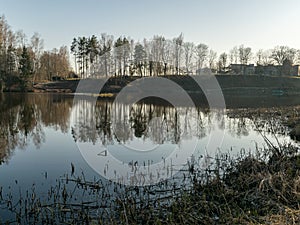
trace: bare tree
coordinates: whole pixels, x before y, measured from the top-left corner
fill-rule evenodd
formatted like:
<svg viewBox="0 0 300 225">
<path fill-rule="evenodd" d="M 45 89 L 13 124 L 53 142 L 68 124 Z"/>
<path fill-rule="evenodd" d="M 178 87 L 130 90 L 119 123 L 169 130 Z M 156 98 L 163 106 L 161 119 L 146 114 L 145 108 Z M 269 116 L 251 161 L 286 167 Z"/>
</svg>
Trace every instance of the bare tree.
<svg viewBox="0 0 300 225">
<path fill-rule="evenodd" d="M 66 46 L 63 46 L 58 49 L 54 48 L 53 50 L 49 51 L 45 51 L 41 54 L 39 71 L 36 77 L 36 79 L 40 80 L 44 80 L 46 79 L 50 80 L 53 76 L 58 74 L 62 77 L 67 77 L 70 71 L 69 56 L 68 50 Z"/>
<path fill-rule="evenodd" d="M 44 42 L 40 35 L 36 32 L 31 38 L 31 41 L 30 46 L 33 53 L 33 82 L 34 82 L 39 68 L 40 66 L 40 60 L 43 50 L 44 46 Z"/>
<path fill-rule="evenodd" d="M 113 39 L 114 39 L 112 35 L 107 35 L 106 33 L 102 33 L 100 37 L 99 44 L 99 48 L 100 64 L 102 65 L 103 62 L 104 69 L 104 73 L 106 77 L 108 76 L 109 72 L 112 69 L 110 68 L 111 62 L 111 52 L 113 44 Z"/>
<path fill-rule="evenodd" d="M 230 64 L 236 64 L 238 63 L 239 55 L 239 51 L 237 46 L 236 46 L 232 48 L 229 53 L 229 60 Z"/>
<path fill-rule="evenodd" d="M 271 57 L 275 63 L 279 65 L 283 65 L 284 61 L 287 60 L 288 60 L 293 63 L 296 61 L 297 57 L 297 51 L 294 49 L 287 46 L 276 46 L 272 51 Z"/>
<path fill-rule="evenodd" d="M 225 52 L 223 53 L 219 56 L 218 68 L 219 66 L 219 72 L 223 73 L 226 72 L 228 57 L 228 56 Z"/>
<path fill-rule="evenodd" d="M 168 69 L 168 63 L 170 63 L 172 54 L 172 41 L 168 40 L 166 40 L 162 43 L 163 45 L 161 50 L 162 52 L 162 59 L 164 66 L 164 75 L 167 75 Z"/>
<path fill-rule="evenodd" d="M 123 40 L 122 50 L 123 52 L 122 56 L 123 60 L 123 75 L 127 75 L 128 61 L 130 57 L 130 44 L 131 40 L 128 36 L 128 38 L 124 37 Z"/>
<path fill-rule="evenodd" d="M 210 48 L 208 55 L 208 60 L 209 68 L 212 70 L 216 69 L 215 68 L 215 63 L 217 56 L 217 52 L 216 52 L 211 49 Z"/>
<path fill-rule="evenodd" d="M 239 59 L 241 64 L 245 64 L 246 65 L 248 64 L 250 60 L 252 55 L 251 48 L 249 47 L 244 47 L 244 45 L 240 45 L 238 49 L 239 51 Z"/>
<path fill-rule="evenodd" d="M 27 41 L 27 38 L 26 34 L 22 31 L 24 30 L 18 30 L 15 35 L 16 37 L 17 47 L 20 48 L 21 48 L 26 45 Z"/>
<path fill-rule="evenodd" d="M 199 69 L 203 68 L 204 64 L 205 60 L 206 61 L 208 54 L 208 46 L 205 44 L 200 43 L 200 45 L 199 43 L 196 47 L 197 64 L 197 69 Z"/>
<path fill-rule="evenodd" d="M 266 50 L 260 49 L 256 54 L 256 63 L 257 65 L 261 65 L 265 66 L 271 64 L 272 64 L 272 60 L 271 55 L 272 54 L 271 50 Z"/>
<path fill-rule="evenodd" d="M 134 39 L 130 39 L 130 43 L 129 47 L 130 51 L 129 56 L 129 73 L 131 77 L 135 72 L 134 59 L 135 46 L 135 42 Z"/>
<path fill-rule="evenodd" d="M 162 64 L 163 58 L 162 60 L 163 47 L 165 40 L 166 39 L 162 36 L 154 36 L 152 41 L 151 44 L 152 61 L 154 72 L 155 70 L 156 75 L 159 75 L 162 71 Z"/>
<path fill-rule="evenodd" d="M 186 71 L 187 74 L 190 74 L 191 72 L 191 65 L 194 54 L 195 47 L 194 43 L 190 42 L 185 42 L 183 45 L 184 52 L 184 56 Z"/>
<path fill-rule="evenodd" d="M 145 63 L 144 68 L 144 75 L 147 76 L 149 71 L 150 77 L 152 74 L 152 66 L 151 61 L 152 63 L 152 59 L 153 55 L 152 57 L 151 47 L 151 43 L 146 39 L 144 39 L 143 42 L 144 49 L 146 53 Z"/>
<path fill-rule="evenodd" d="M 0 80 L 1 80 L 3 74 L 7 74 L 7 50 L 9 45 L 8 44 L 8 34 L 10 30 L 10 26 L 8 24 L 4 15 L 0 17 L 0 77 L 1 75 Z"/>
<path fill-rule="evenodd" d="M 57 74 L 65 78 L 67 77 L 70 70 L 69 55 L 68 49 L 67 46 L 61 46 L 58 51 L 57 60 Z"/>
<path fill-rule="evenodd" d="M 296 53 L 295 59 L 293 63 L 296 64 L 298 64 L 299 66 L 300 62 L 300 50 L 298 49 L 297 48 Z"/>
<path fill-rule="evenodd" d="M 179 75 L 180 67 L 181 58 L 182 52 L 183 38 L 183 34 L 181 33 L 178 37 L 173 39 L 174 47 L 174 59 L 175 63 L 174 63 L 176 71 L 176 75 Z"/>
</svg>

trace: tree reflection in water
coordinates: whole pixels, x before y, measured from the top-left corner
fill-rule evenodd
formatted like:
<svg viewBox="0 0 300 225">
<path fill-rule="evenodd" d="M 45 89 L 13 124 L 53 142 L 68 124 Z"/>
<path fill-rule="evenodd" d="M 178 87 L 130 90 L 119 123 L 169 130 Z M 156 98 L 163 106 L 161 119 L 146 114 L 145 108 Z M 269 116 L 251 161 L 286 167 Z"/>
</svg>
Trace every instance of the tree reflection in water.
<svg viewBox="0 0 300 225">
<path fill-rule="evenodd" d="M 46 138 L 44 130 L 45 127 L 51 127 L 64 133 L 69 132 L 69 126 L 70 114 L 72 106 L 72 98 L 66 98 L 65 96 L 49 94 L 18 94 L 15 93 L 11 94 L 4 94 L 0 95 L 0 162 L 3 163 L 8 161 L 15 148 L 25 149 L 29 142 L 29 140 L 32 141 L 36 148 L 40 148 L 45 141 Z"/>
<path fill-rule="evenodd" d="M 245 114 L 243 110 L 235 109 L 227 109 L 225 117 L 221 110 L 216 109 L 181 107 L 176 108 L 168 104 L 161 104 L 140 102 L 133 105 L 103 101 L 98 101 L 94 103 L 83 98 L 76 101 L 72 111 L 72 132 L 74 140 L 76 141 L 83 157 L 90 166 L 100 174 L 105 171 L 103 176 L 118 182 L 131 182 L 132 177 L 136 178 L 137 183 L 144 181 L 137 175 L 141 174 L 145 177 L 151 177 L 147 181 L 151 182 L 160 176 L 159 172 L 152 181 L 153 173 L 157 171 L 167 174 L 160 166 L 161 161 L 168 161 L 168 166 L 161 166 L 165 168 L 169 167 L 178 172 L 193 156 L 198 165 L 209 165 L 208 159 L 219 151 L 225 154 L 232 150 L 232 145 L 237 147 L 232 154 L 238 154 L 241 149 L 250 150 L 255 150 L 256 143 L 265 144 L 261 132 L 275 134 L 280 126 L 280 118 L 274 119 L 275 129 L 271 131 L 272 123 L 262 122 L 267 119 L 262 115 L 254 117 L 249 114 Z M 108 170 L 105 165 L 109 165 L 116 172 L 106 176 Z M 150 173 L 144 173 L 142 165 L 148 165 L 151 161 L 149 168 Z M 132 176 L 127 165 L 136 165 Z M 216 142 L 213 146 L 209 148 L 209 142 Z M 105 153 L 105 157 L 97 157 Z M 179 156 L 179 152 L 187 152 Z M 223 145 L 223 134 L 225 137 Z"/>
<path fill-rule="evenodd" d="M 211 116 L 224 121 L 223 117 L 216 117 L 217 113 L 213 113 L 205 109 L 183 108 L 177 109 L 169 105 L 161 105 L 138 103 L 131 108 L 123 104 L 116 104 L 106 101 L 98 101 L 94 108 L 86 99 L 78 102 L 74 109 L 74 118 L 75 122 L 72 128 L 72 133 L 75 141 L 96 143 L 96 140 L 101 140 L 103 145 L 110 144 L 116 142 L 125 143 L 135 138 L 149 139 L 156 144 L 162 144 L 167 141 L 175 144 L 179 144 L 182 138 L 187 139 L 196 136 L 201 139 L 206 136 L 212 125 Z"/>
<path fill-rule="evenodd" d="M 215 129 L 226 130 L 226 133 L 237 138 L 248 136 L 250 131 L 261 129 L 265 132 L 279 131 L 286 134 L 286 132 L 279 118 L 273 117 L 266 120 L 262 113 L 253 115 L 245 114 L 246 109 L 244 111 L 232 109 L 227 111 L 227 115 L 223 117 L 219 110 L 209 110 L 205 108 L 175 108 L 168 104 L 155 102 L 139 103 L 130 108 L 126 105 L 122 104 L 114 104 L 110 101 L 104 100 L 97 101 L 95 107 L 92 107 L 91 103 L 86 97 L 74 104 L 72 95 L 48 94 L 0 94 L 0 163 L 7 162 L 16 148 L 25 149 L 30 140 L 36 148 L 41 148 L 46 139 L 45 128 L 49 127 L 62 133 L 66 133 L 71 132 L 75 142 L 90 142 L 95 143 L 99 141 L 105 146 L 117 143 L 127 143 L 137 139 L 143 141 L 148 140 L 155 144 L 162 144 L 167 143 L 178 144 L 193 137 L 203 139 L 208 136 L 211 131 Z M 75 121 L 70 130 L 71 119 Z"/>
</svg>

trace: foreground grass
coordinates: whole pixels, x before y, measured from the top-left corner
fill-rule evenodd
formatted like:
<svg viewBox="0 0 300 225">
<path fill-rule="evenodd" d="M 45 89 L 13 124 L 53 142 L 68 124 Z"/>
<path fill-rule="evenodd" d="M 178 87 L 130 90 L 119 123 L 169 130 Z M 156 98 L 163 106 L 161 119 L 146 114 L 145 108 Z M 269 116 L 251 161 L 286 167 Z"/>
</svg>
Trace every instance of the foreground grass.
<svg viewBox="0 0 300 225">
<path fill-rule="evenodd" d="M 251 155 L 245 156 L 241 159 L 229 165 L 225 161 L 225 165 L 221 165 L 222 160 L 219 158 L 215 168 L 209 170 L 206 178 L 201 177 L 197 171 L 192 172 L 193 186 L 190 191 L 182 192 L 180 196 L 174 198 L 171 205 L 163 207 L 149 206 L 145 209 L 137 209 L 128 204 L 124 210 L 123 217 L 130 224 L 300 224 L 300 156 L 296 154 L 298 150 L 291 146 L 280 149 L 272 150 L 273 151 L 255 157 Z"/>
<path fill-rule="evenodd" d="M 229 155 L 223 154 L 216 155 L 213 163 L 204 170 L 197 169 L 196 165 L 190 164 L 184 176 L 176 180 L 165 181 L 157 185 L 139 188 L 135 187 L 126 187 L 109 182 L 106 187 L 99 181 L 86 181 L 83 175 L 76 177 L 72 174 L 64 176 L 58 184 L 49 191 L 47 200 L 38 199 L 33 191 L 20 198 L 14 206 L 9 198 L 5 199 L 5 194 L 1 194 L 1 203 L 9 210 L 15 214 L 15 219 L 6 223 L 33 224 L 300 224 L 300 158 L 298 149 L 290 145 L 288 146 L 258 151 L 254 154 L 242 153 L 239 158 L 232 159 Z M 73 183 L 75 188 L 66 187 Z"/>
</svg>

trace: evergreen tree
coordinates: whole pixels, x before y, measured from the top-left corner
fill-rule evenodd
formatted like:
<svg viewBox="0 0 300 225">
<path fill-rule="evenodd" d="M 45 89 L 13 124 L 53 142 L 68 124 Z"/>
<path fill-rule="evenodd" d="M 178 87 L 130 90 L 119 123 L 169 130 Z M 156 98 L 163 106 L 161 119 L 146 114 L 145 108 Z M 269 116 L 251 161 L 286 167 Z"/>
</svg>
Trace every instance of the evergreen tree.
<svg viewBox="0 0 300 225">
<path fill-rule="evenodd" d="M 23 45 L 22 53 L 20 57 L 19 63 L 19 67 L 21 82 L 21 87 L 22 89 L 26 89 L 27 88 L 27 84 L 30 78 L 33 73 L 33 63 L 28 52 L 28 49 L 24 46 Z"/>
<path fill-rule="evenodd" d="M 138 68 L 140 76 L 143 76 L 143 73 L 142 68 L 144 65 L 146 58 L 146 52 L 144 48 L 141 44 L 138 43 L 135 47 L 134 54 L 134 62 L 136 67 Z"/>
<path fill-rule="evenodd" d="M 73 38 L 73 39 L 70 50 L 71 50 L 71 51 L 74 56 L 75 64 L 74 62 L 75 68 L 76 75 L 78 73 L 77 66 L 77 59 L 79 50 L 78 49 L 78 42 L 76 38 Z"/>
<path fill-rule="evenodd" d="M 8 48 L 7 53 L 7 71 L 8 75 L 13 75 L 13 72 L 15 72 L 16 66 L 16 55 L 14 47 L 11 44 Z"/>
</svg>

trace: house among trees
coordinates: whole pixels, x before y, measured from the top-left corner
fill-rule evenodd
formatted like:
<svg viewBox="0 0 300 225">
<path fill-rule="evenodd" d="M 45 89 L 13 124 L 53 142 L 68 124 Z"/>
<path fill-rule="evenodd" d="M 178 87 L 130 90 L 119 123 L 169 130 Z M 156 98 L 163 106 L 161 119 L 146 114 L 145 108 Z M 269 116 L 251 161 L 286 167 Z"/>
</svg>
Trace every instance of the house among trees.
<svg viewBox="0 0 300 225">
<path fill-rule="evenodd" d="M 292 64 L 289 60 L 285 60 L 282 65 L 275 65 L 271 64 L 265 65 L 258 65 L 254 66 L 254 64 L 244 65 L 246 64 L 231 64 L 229 67 L 230 74 L 249 75 L 261 75 L 282 76 L 300 76 L 300 65 L 292 65 Z"/>
<path fill-rule="evenodd" d="M 247 65 L 245 64 L 231 64 L 229 68 L 231 74 L 236 74 L 247 75 L 251 75 L 255 74 L 255 68 L 254 64 Z"/>
<path fill-rule="evenodd" d="M 210 69 L 211 68 L 206 67 L 205 68 L 197 69 L 196 72 L 197 75 L 211 75 L 215 72 Z"/>
<path fill-rule="evenodd" d="M 264 65 L 266 66 L 260 65 L 256 66 L 256 74 L 263 75 L 283 76 L 299 76 L 300 74 L 300 66 L 298 65 L 292 65 L 292 64 L 289 60 L 285 60 L 283 63 L 283 65 Z"/>
</svg>

